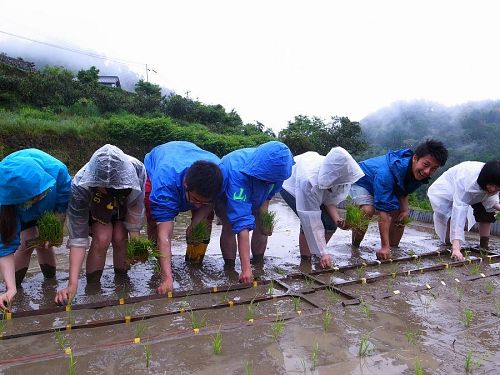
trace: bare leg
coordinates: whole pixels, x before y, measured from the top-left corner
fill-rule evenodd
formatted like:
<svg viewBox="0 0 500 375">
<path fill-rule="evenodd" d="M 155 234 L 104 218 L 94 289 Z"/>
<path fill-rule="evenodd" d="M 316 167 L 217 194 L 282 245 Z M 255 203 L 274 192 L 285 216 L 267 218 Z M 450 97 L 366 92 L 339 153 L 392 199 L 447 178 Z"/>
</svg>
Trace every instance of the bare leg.
<svg viewBox="0 0 500 375">
<path fill-rule="evenodd" d="M 155 243 L 157 243 L 157 225 L 155 220 L 147 218 L 147 233 L 148 239 L 154 242 Z"/>
<path fill-rule="evenodd" d="M 20 245 L 14 254 L 15 267 L 15 271 L 16 285 L 21 285 L 29 267 L 30 260 L 34 249 L 26 249 L 25 244 L 27 240 L 35 239 L 38 235 L 37 227 L 32 227 L 25 230 L 20 233 Z"/>
<path fill-rule="evenodd" d="M 126 250 L 128 237 L 128 233 L 123 222 L 118 221 L 113 224 L 112 238 L 113 254 L 113 261 L 114 269 L 115 273 L 127 273 L 126 256 Z"/>
<path fill-rule="evenodd" d="M 356 247 L 359 247 L 361 242 L 363 239 L 366 233 L 368 227 L 365 227 L 367 228 L 357 230 L 353 229 L 352 230 L 352 245 Z M 368 218 L 371 218 L 374 214 L 375 210 L 374 206 L 370 205 L 361 205 L 360 207 L 361 209 Z"/>
<path fill-rule="evenodd" d="M 487 250 L 489 249 L 489 239 L 491 227 L 491 223 L 481 222 L 479 224 L 480 248 Z"/>
<path fill-rule="evenodd" d="M 227 265 L 234 265 L 237 250 L 237 246 L 235 234 L 232 231 L 232 227 L 227 218 L 222 218 L 222 227 L 220 239 L 220 246 L 223 257 Z"/>
<path fill-rule="evenodd" d="M 87 282 L 95 282 L 99 281 L 104 268 L 107 251 L 112 240 L 113 226 L 111 223 L 105 224 L 97 223 L 97 222 L 92 225 L 92 239 L 86 262 L 86 266 Z"/>
<path fill-rule="evenodd" d="M 391 214 L 391 223 L 389 231 L 389 243 L 391 247 L 398 247 L 401 239 L 403 235 L 405 227 L 404 225 L 397 225 L 396 222 L 397 218 L 399 214 L 399 211 L 394 212 L 396 213 Z"/>
<path fill-rule="evenodd" d="M 262 232 L 260 221 L 257 217 L 255 220 L 256 226 L 252 233 L 251 243 L 252 259 L 252 263 L 262 263 L 268 240 L 268 236 L 264 235 Z"/>
<path fill-rule="evenodd" d="M 311 256 L 310 250 L 304 233 L 302 230 L 300 230 L 299 235 L 299 249 L 301 257 L 302 258 L 307 259 L 305 258 L 310 258 Z"/>
</svg>

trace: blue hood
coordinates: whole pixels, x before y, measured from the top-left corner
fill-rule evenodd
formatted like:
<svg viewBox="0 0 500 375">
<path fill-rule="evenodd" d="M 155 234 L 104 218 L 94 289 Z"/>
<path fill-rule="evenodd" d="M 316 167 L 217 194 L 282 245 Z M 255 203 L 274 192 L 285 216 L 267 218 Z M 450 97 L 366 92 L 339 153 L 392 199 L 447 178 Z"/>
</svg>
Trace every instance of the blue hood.
<svg viewBox="0 0 500 375">
<path fill-rule="evenodd" d="M 295 163 L 292 154 L 286 145 L 277 141 L 270 141 L 256 148 L 245 167 L 241 168 L 241 172 L 254 177 L 260 180 L 270 182 L 282 182 L 290 177 L 292 172 L 292 167 Z"/>
<path fill-rule="evenodd" d="M 391 172 L 394 176 L 397 182 L 398 186 L 402 189 L 404 189 L 404 182 L 408 167 L 410 165 L 411 157 L 413 156 L 413 152 L 407 148 L 395 151 L 389 151 L 386 156 L 387 163 Z"/>
<path fill-rule="evenodd" d="M 14 158 L 7 158 L 0 162 L 0 176 L 3 176 L 0 180 L 0 205 L 21 204 L 49 189 L 54 187 L 56 182 L 54 178 L 49 174 L 35 161 L 29 157 L 24 157 L 18 156 Z"/>
</svg>

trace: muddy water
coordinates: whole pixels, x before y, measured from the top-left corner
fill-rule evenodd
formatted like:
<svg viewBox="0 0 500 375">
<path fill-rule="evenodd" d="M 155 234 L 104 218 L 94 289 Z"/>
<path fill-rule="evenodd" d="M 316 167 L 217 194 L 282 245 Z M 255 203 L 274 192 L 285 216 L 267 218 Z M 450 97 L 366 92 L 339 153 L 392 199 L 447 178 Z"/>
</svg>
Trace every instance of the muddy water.
<svg viewBox="0 0 500 375">
<path fill-rule="evenodd" d="M 293 293 L 305 292 L 306 299 L 297 304 L 278 283 L 251 288 L 199 295 L 193 294 L 202 288 L 237 284 L 237 271 L 225 271 L 218 246 L 220 227 L 214 225 L 213 238 L 201 269 L 184 264 L 184 232 L 189 219 L 184 215 L 176 222 L 173 263 L 176 290 L 195 291 L 191 295 L 102 308 L 73 311 L 70 316 L 64 312 L 14 319 L 3 323 L 0 330 L 7 338 L 1 341 L 0 374 L 22 374 L 34 371 L 40 374 L 68 373 L 69 357 L 56 342 L 52 329 L 63 329 L 64 347 L 71 347 L 75 355 L 77 373 L 112 374 L 126 371 L 141 374 L 291 374 L 295 373 L 340 374 L 412 374 L 418 362 L 426 373 L 463 373 L 466 354 L 471 351 L 475 373 L 496 373 L 500 358 L 498 351 L 500 300 L 498 276 L 456 285 L 455 278 L 463 278 L 478 269 L 460 268 L 381 280 L 371 284 L 344 286 L 345 290 L 363 299 L 363 305 L 341 306 L 348 298 L 327 290 L 315 290 L 322 285 L 303 279 L 283 279 Z M 283 278 L 287 273 L 314 271 L 318 264 L 301 263 L 298 253 L 298 220 L 280 199 L 271 202 L 271 210 L 278 212 L 279 221 L 274 233 L 269 239 L 264 267 L 254 268 L 254 274 L 261 279 Z M 111 250 L 100 286 L 89 286 L 82 277 L 74 304 L 152 294 L 159 281 L 151 264 L 135 264 L 125 279 L 113 276 Z M 13 309 L 17 311 L 51 307 L 55 291 L 66 284 L 68 275 L 67 251 L 58 248 L 58 271 L 56 281 L 44 281 L 34 258 Z M 353 251 L 350 245 L 350 232 L 339 230 L 328 244 L 338 266 L 374 260 L 379 240 L 376 224 L 372 223 L 360 249 Z M 434 236 L 408 227 L 399 249 L 394 249 L 393 258 L 435 250 L 439 244 Z M 450 286 L 428 291 L 404 293 L 385 299 L 374 299 L 378 292 L 443 281 Z M 222 333 L 222 352 L 218 355 L 213 354 L 213 339 L 217 332 Z M 76 327 L 95 322 L 114 322 L 98 327 L 86 327 L 64 331 L 69 320 Z M 378 269 L 366 267 L 367 277 L 389 272 L 384 264 Z M 463 324 L 466 307 L 473 310 L 473 317 L 468 327 Z M 198 335 L 193 332 L 193 321 L 203 321 Z M 420 266 L 425 267 L 442 261 L 426 258 Z M 317 275 L 324 282 L 335 281 L 332 274 Z M 356 270 L 344 273 L 344 279 L 357 278 Z M 493 267 L 484 263 L 479 271 L 488 273 Z M 126 315 L 143 319 L 125 323 Z M 253 304 L 254 310 L 249 312 L 250 300 L 263 298 Z M 29 336 L 8 339 L 11 334 L 24 334 Z M 367 348 L 361 357 L 358 352 L 364 344 Z M 281 317 L 286 319 L 280 332 Z M 148 364 L 146 352 L 152 353 Z M 403 262 L 398 270 L 406 269 Z"/>
</svg>

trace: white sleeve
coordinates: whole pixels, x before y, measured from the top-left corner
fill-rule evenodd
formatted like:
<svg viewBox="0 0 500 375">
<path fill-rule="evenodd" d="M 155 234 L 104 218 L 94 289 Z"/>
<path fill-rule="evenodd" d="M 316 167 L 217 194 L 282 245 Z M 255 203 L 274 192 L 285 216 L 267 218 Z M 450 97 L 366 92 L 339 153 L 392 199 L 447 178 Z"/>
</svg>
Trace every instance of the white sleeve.
<svg viewBox="0 0 500 375">
<path fill-rule="evenodd" d="M 143 227 L 144 219 L 144 214 L 145 210 L 144 205 L 144 194 L 145 190 L 146 174 L 145 169 L 142 163 L 138 163 L 140 164 L 135 165 L 138 177 L 139 182 L 141 186 L 141 190 L 132 190 L 127 200 L 127 212 L 124 224 L 126 228 L 129 232 L 138 232 Z"/>
<path fill-rule="evenodd" d="M 67 223 L 69 235 L 69 239 L 67 245 L 68 248 L 73 247 L 81 247 L 87 249 L 89 246 L 89 235 L 88 237 L 89 229 L 89 216 L 90 194 L 89 190 L 77 185 L 76 184 L 74 179 L 71 186 L 71 196 L 67 212 L 68 219 Z"/>
</svg>

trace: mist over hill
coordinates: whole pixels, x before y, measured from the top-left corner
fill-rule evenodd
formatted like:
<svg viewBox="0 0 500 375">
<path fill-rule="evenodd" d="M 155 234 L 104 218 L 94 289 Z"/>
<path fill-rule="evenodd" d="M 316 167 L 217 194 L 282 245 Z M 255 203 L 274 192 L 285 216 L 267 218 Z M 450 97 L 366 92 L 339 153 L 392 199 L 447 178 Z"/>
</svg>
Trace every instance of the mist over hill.
<svg viewBox="0 0 500 375">
<path fill-rule="evenodd" d="M 419 100 L 421 101 L 398 102 L 369 115 L 360 122 L 364 135 L 370 146 L 369 152 L 365 153 L 365 157 L 381 154 L 390 149 L 398 149 L 404 147 L 415 148 L 419 143 L 427 138 L 432 138 L 440 140 L 447 146 L 450 154 L 446 169 L 460 162 L 467 160 L 485 161 L 494 159 L 499 160 L 500 156 L 499 140 L 500 136 L 500 101 L 488 101 L 474 102 L 453 106 L 446 106 L 429 101 Z"/>
</svg>

